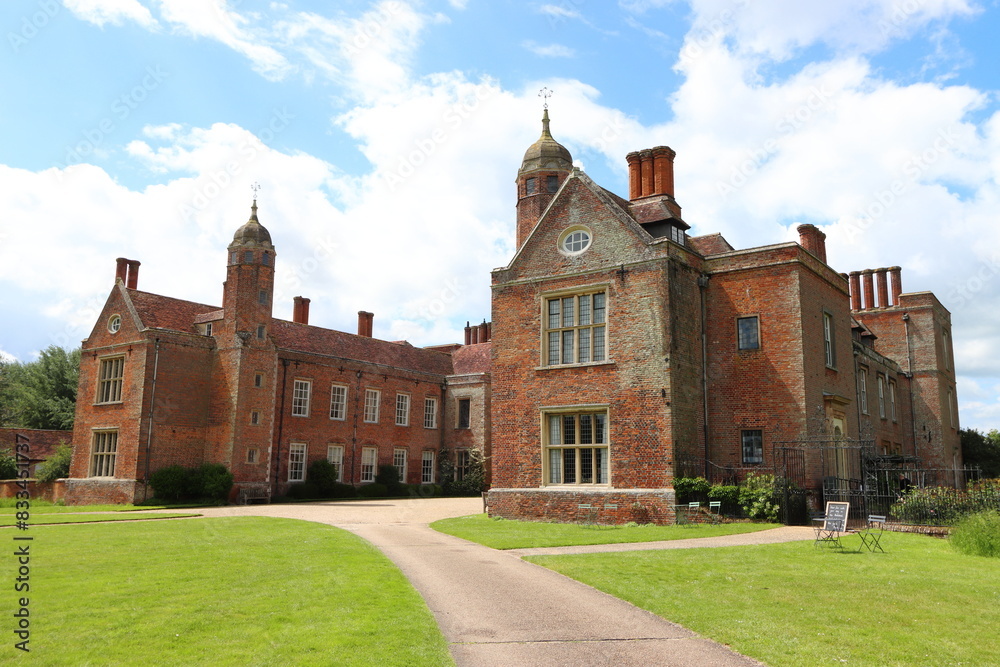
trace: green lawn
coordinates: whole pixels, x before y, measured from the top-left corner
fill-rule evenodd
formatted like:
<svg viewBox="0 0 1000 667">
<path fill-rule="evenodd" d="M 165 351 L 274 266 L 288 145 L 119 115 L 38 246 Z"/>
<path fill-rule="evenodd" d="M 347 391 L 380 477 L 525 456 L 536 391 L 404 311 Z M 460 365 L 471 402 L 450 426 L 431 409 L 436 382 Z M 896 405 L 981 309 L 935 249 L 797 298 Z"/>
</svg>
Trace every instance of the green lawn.
<svg viewBox="0 0 1000 667">
<path fill-rule="evenodd" d="M 29 500 L 29 510 L 32 515 L 37 514 L 96 512 L 120 512 L 143 511 L 162 509 L 174 509 L 178 506 L 156 505 L 145 506 L 125 505 L 55 505 L 47 501 Z M 13 498 L 0 499 L 0 516 L 12 514 L 22 510 L 16 506 L 17 500 Z"/>
<path fill-rule="evenodd" d="M 736 523 L 712 525 L 698 524 L 662 526 L 647 525 L 635 526 L 613 526 L 552 523 L 490 519 L 484 513 L 471 516 L 440 520 L 432 523 L 431 527 L 438 531 L 498 549 L 506 549 L 642 542 L 710 537 L 759 531 L 779 527 L 773 524 Z"/>
<path fill-rule="evenodd" d="M 1000 642 L 994 641 L 1000 624 L 1000 559 L 958 555 L 945 540 L 917 535 L 891 533 L 881 539 L 887 553 L 860 553 L 813 547 L 813 542 L 703 549 L 531 557 L 527 558 L 648 610 L 775 667 L 830 664 L 869 665 L 1000 665 Z M 844 539 L 845 546 L 857 548 L 859 538 L 853 536 Z"/>
<path fill-rule="evenodd" d="M 30 584 L 31 654 L 23 654 L 13 647 L 11 609 L 15 593 L 7 593 L 8 639 L 0 650 L 0 662 L 39 665 L 108 665 L 131 664 L 184 665 L 452 665 L 447 646 L 423 600 L 390 561 L 364 541 L 340 529 L 309 522 L 275 518 L 237 517 L 174 521 L 34 527 L 16 536 L 32 535 Z M 0 559 L 0 581 L 14 582 L 16 559 L 8 553 Z"/>
<path fill-rule="evenodd" d="M 101 522 L 147 520 L 189 517 L 196 517 L 201 515 L 196 513 L 149 513 L 137 512 L 96 514 L 80 513 L 32 513 L 28 521 L 29 526 L 74 523 L 90 523 Z M 0 527 L 9 527 L 16 525 L 17 519 L 13 513 L 0 514 Z"/>
</svg>

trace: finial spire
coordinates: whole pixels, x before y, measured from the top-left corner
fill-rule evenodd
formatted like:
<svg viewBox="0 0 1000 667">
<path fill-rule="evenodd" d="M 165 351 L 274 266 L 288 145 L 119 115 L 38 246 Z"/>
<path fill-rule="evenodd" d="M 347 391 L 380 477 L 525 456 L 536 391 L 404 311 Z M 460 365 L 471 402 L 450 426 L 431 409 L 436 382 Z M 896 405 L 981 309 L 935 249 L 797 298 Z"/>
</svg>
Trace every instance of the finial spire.
<svg viewBox="0 0 1000 667">
<path fill-rule="evenodd" d="M 547 88 L 548 87 L 543 87 L 539 92 L 538 96 L 544 98 L 543 109 L 547 110 L 548 106 L 547 102 L 548 98 L 552 96 L 553 91 Z"/>
<path fill-rule="evenodd" d="M 252 211 L 250 219 L 254 221 L 258 221 L 257 214 L 257 193 L 260 189 L 260 186 L 258 182 L 254 182 L 251 186 L 251 190 L 253 191 L 253 202 L 251 207 Z"/>
</svg>

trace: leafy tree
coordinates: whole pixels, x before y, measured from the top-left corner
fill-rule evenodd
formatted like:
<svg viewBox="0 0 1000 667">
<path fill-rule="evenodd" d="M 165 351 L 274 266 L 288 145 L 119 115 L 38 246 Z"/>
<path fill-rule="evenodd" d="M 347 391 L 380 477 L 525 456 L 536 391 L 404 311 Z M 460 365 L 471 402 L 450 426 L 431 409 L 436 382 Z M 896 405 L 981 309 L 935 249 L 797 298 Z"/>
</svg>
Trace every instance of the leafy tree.
<svg viewBox="0 0 1000 667">
<path fill-rule="evenodd" d="M 12 362 L 0 364 L 0 425 L 12 427 L 65 430 L 70 430 L 73 425 L 79 371 L 80 349 L 70 352 L 53 345 L 42 351 L 36 361 L 24 363 Z"/>
<path fill-rule="evenodd" d="M 57 448 L 55 453 L 38 466 L 36 476 L 39 481 L 46 482 L 54 481 L 57 479 L 68 477 L 72 455 L 72 448 L 62 442 Z"/>
<path fill-rule="evenodd" d="M 986 435 L 975 429 L 960 429 L 960 436 L 963 458 L 966 465 L 979 466 L 985 478 L 995 478 L 1000 477 L 1000 431 L 992 429 Z"/>
<path fill-rule="evenodd" d="M 13 479 L 17 478 L 17 469 L 16 460 L 13 454 L 8 450 L 0 450 L 0 480 Z"/>
</svg>

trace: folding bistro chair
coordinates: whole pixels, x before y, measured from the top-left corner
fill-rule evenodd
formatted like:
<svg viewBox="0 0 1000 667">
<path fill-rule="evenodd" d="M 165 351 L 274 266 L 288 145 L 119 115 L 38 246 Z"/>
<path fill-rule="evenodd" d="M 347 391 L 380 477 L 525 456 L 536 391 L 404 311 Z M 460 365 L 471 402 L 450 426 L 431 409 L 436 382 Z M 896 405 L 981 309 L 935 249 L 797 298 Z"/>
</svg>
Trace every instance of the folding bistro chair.
<svg viewBox="0 0 1000 667">
<path fill-rule="evenodd" d="M 721 501 L 709 501 L 709 512 L 711 516 L 713 523 L 718 523 L 721 518 Z"/>
<path fill-rule="evenodd" d="M 877 551 L 885 553 L 880 544 L 880 540 L 884 531 L 884 527 L 887 517 L 883 515 L 869 515 L 866 527 L 857 532 L 861 539 L 861 544 L 858 549 L 859 553 L 864 548 L 868 548 L 869 551 L 873 552 Z"/>
</svg>

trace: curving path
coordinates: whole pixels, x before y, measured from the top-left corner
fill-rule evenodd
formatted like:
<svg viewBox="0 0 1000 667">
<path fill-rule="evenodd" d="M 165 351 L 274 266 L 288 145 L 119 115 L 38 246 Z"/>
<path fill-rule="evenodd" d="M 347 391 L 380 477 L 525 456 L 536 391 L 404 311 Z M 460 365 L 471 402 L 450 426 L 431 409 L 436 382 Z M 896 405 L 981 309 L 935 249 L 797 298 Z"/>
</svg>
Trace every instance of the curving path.
<svg viewBox="0 0 1000 667">
<path fill-rule="evenodd" d="M 753 544 L 813 538 L 811 528 L 787 528 L 735 536 L 655 543 L 499 551 L 434 531 L 426 524 L 438 519 L 482 512 L 481 500 L 474 498 L 447 498 L 210 508 L 200 511 L 207 516 L 271 516 L 309 520 L 346 529 L 373 543 L 400 568 L 427 602 L 449 644 L 452 655 L 459 667 L 555 665 L 590 666 L 606 665 L 715 666 L 762 664 L 639 608 L 520 558 L 529 553 L 562 553 Z"/>
</svg>

